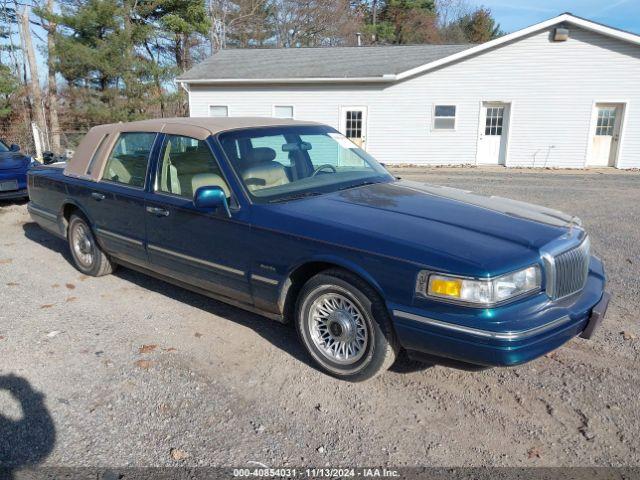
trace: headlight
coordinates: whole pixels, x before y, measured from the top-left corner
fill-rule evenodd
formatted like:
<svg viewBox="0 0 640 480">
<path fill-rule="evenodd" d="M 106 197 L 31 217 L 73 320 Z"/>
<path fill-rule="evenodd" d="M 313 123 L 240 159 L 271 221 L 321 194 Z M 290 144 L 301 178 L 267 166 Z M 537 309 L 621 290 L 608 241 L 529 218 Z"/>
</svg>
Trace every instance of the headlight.
<svg viewBox="0 0 640 480">
<path fill-rule="evenodd" d="M 541 272 L 538 264 L 524 269 L 497 277 L 488 279 L 470 278 L 439 274 L 430 272 L 421 272 L 418 278 L 417 292 L 425 296 L 442 299 L 458 303 L 482 306 L 488 306 L 500 303 L 541 289 Z"/>
</svg>

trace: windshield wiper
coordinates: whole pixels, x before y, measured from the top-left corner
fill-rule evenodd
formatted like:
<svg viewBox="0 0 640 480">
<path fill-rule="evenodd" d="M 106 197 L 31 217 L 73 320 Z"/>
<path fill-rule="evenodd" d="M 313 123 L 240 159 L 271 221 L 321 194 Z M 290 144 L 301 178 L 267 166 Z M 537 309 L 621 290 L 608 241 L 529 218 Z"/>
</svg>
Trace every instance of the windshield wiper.
<svg viewBox="0 0 640 480">
<path fill-rule="evenodd" d="M 375 184 L 380 182 L 366 181 L 364 181 L 359 183 L 355 184 L 348 185 L 337 190 L 341 191 L 350 189 Z"/>
<path fill-rule="evenodd" d="M 322 195 L 322 192 L 314 191 L 309 192 L 301 192 L 295 193 L 277 198 L 270 200 L 269 199 L 269 203 L 278 203 L 293 200 L 311 197 L 315 196 Z"/>
</svg>

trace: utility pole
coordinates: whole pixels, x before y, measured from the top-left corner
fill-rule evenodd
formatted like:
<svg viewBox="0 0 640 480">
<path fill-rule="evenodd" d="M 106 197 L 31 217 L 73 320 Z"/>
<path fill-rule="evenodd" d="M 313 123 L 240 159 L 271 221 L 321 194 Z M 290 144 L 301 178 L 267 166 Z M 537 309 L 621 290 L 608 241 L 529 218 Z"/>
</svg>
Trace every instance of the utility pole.
<svg viewBox="0 0 640 480">
<path fill-rule="evenodd" d="M 29 19 L 29 7 L 25 7 L 20 15 L 21 17 L 21 26 L 20 31 L 22 42 L 25 48 L 30 74 L 29 87 L 33 108 L 33 113 L 36 124 L 42 133 L 46 131 L 46 120 L 44 115 L 42 90 L 40 86 L 36 59 L 31 38 Z"/>
<path fill-rule="evenodd" d="M 47 47 L 48 55 L 47 59 L 48 75 L 48 99 L 51 141 L 51 147 L 55 154 L 61 154 L 61 139 L 58 115 L 58 106 L 56 76 L 54 56 L 55 46 L 55 39 L 54 37 L 57 26 L 53 20 L 49 19 L 48 23 L 45 28 L 47 32 Z M 48 15 L 53 15 L 53 0 L 47 0 L 46 6 Z"/>
<path fill-rule="evenodd" d="M 377 40 L 377 33 L 376 29 L 377 23 L 377 14 L 378 16 L 377 7 L 377 0 L 372 0 L 372 14 L 373 36 L 373 42 L 375 43 Z"/>
</svg>

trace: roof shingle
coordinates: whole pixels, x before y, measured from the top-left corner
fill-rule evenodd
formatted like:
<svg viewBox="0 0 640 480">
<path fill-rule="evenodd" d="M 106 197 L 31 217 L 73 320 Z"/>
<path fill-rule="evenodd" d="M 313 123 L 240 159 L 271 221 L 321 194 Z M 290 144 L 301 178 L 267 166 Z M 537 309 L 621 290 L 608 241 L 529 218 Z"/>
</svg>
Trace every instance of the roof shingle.
<svg viewBox="0 0 640 480">
<path fill-rule="evenodd" d="M 454 54 L 472 47 L 469 43 L 462 45 L 422 45 L 400 46 L 352 47 L 300 48 L 272 49 L 225 49 L 207 59 L 182 75 L 178 81 L 201 80 L 238 80 L 242 79 L 253 80 L 321 78 L 374 78 L 398 74 Z"/>
</svg>

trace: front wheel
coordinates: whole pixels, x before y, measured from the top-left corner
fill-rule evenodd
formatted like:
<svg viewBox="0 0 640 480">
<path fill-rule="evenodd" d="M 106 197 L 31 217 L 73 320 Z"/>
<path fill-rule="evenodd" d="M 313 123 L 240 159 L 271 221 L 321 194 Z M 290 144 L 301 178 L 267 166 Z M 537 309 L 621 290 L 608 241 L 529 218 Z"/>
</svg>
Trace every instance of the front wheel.
<svg viewBox="0 0 640 480">
<path fill-rule="evenodd" d="M 329 374 L 350 381 L 362 381 L 371 378 L 390 367 L 395 360 L 398 350 L 386 307 L 376 291 L 358 277 L 346 271 L 336 269 L 323 272 L 311 278 L 304 286 L 298 299 L 296 313 L 296 325 L 301 341 L 316 364 Z"/>
<path fill-rule="evenodd" d="M 67 237 L 71 254 L 77 269 L 84 274 L 97 277 L 109 274 L 113 272 L 115 265 L 97 243 L 89 224 L 83 216 L 74 213 L 70 218 Z"/>
</svg>

